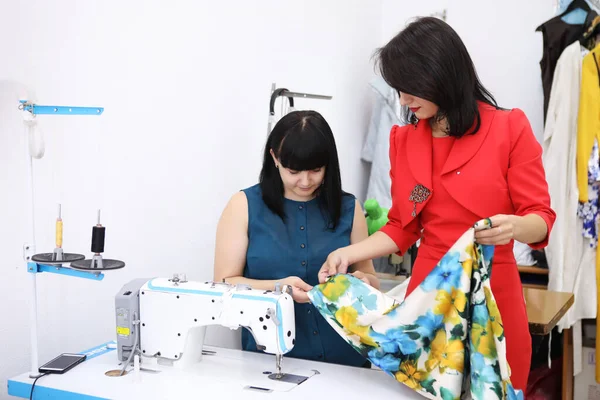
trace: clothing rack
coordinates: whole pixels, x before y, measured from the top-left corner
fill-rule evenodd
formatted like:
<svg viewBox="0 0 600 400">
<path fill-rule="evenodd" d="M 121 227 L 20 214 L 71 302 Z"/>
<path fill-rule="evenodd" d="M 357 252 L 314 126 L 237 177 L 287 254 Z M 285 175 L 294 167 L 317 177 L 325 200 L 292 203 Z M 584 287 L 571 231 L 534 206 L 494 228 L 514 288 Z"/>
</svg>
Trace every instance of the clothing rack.
<svg viewBox="0 0 600 400">
<path fill-rule="evenodd" d="M 589 338 L 599 338 L 600 325 L 593 329 L 584 329 L 584 321 L 596 321 L 599 314 L 600 284 L 596 272 L 600 267 L 600 258 L 598 254 L 598 223 L 600 216 L 596 211 L 599 192 L 595 182 L 600 174 L 598 167 L 598 144 L 593 141 L 593 125 L 598 105 L 594 96 L 589 96 L 588 91 L 597 90 L 598 75 L 600 71 L 596 67 L 600 49 L 594 37 L 600 24 L 598 13 L 593 9 L 600 1 L 575 0 L 562 2 L 557 14 L 535 30 L 544 33 L 542 73 L 542 80 L 544 91 L 544 143 L 543 160 L 548 181 L 549 193 L 557 215 L 555 226 L 544 252 L 548 261 L 548 292 L 565 292 L 574 294 L 574 303 L 569 313 L 559 320 L 558 331 L 563 333 L 563 399 L 584 398 L 588 385 L 596 387 L 600 384 L 600 359 L 590 363 L 584 361 L 590 351 L 600 352 L 600 340 L 596 340 L 594 350 L 585 350 L 584 342 Z M 594 379 L 589 381 L 582 372 L 592 367 Z M 579 193 L 574 197 L 568 193 Z"/>
<path fill-rule="evenodd" d="M 285 88 L 277 88 L 276 84 L 272 83 L 270 100 L 269 107 L 269 113 L 268 134 L 270 133 L 275 122 L 275 106 L 276 100 L 280 97 L 287 98 L 289 106 L 285 111 L 282 104 L 281 116 L 283 116 L 294 109 L 294 98 L 316 99 L 321 100 L 331 100 L 332 96 L 327 95 L 303 93 L 299 92 L 293 92 Z"/>
</svg>

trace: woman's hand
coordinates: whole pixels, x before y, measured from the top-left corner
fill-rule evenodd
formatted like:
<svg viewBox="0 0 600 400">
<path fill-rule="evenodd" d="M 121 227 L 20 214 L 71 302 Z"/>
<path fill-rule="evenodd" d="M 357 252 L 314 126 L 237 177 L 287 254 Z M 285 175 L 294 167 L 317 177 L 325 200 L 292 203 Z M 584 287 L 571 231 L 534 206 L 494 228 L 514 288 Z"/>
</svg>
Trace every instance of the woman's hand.
<svg viewBox="0 0 600 400">
<path fill-rule="evenodd" d="M 339 273 L 346 273 L 349 265 L 348 257 L 344 254 L 343 249 L 338 249 L 329 254 L 327 259 L 321 268 L 318 274 L 319 283 L 325 283 L 329 277 L 335 275 Z"/>
<path fill-rule="evenodd" d="M 310 302 L 307 292 L 311 290 L 313 287 L 305 282 L 300 278 L 295 276 L 291 276 L 282 280 L 281 283 L 284 285 L 289 285 L 292 289 L 292 296 L 295 301 L 299 303 L 306 303 Z"/>
<path fill-rule="evenodd" d="M 517 229 L 518 219 L 520 217 L 513 215 L 508 215 L 498 214 L 490 218 L 491 222 L 491 228 L 480 230 L 475 232 L 475 239 L 477 243 L 485 245 L 503 245 L 508 243 L 515 238 L 515 233 Z"/>
<path fill-rule="evenodd" d="M 371 283 L 367 277 L 366 274 L 361 271 L 356 271 L 350 274 L 359 279 L 368 285 L 371 286 Z"/>
</svg>

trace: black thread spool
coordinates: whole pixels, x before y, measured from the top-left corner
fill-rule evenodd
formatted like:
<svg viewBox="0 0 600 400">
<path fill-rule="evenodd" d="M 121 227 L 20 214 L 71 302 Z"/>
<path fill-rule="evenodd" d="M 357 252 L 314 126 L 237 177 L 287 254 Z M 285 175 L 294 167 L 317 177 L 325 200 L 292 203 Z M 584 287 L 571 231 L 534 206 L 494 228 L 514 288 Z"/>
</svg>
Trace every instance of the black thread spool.
<svg viewBox="0 0 600 400">
<path fill-rule="evenodd" d="M 96 254 L 104 253 L 105 235 L 105 227 L 99 225 L 93 226 L 92 236 L 91 251 Z"/>
<path fill-rule="evenodd" d="M 97 225 L 93 227 L 92 234 L 91 250 L 94 254 L 92 259 L 78 261 L 71 263 L 71 267 L 77 269 L 91 271 L 97 271 L 118 269 L 122 268 L 126 265 L 123 261 L 110 259 L 103 259 L 101 253 L 104 253 L 105 237 L 105 227 L 100 224 L 100 211 L 98 211 L 98 220 Z"/>
</svg>

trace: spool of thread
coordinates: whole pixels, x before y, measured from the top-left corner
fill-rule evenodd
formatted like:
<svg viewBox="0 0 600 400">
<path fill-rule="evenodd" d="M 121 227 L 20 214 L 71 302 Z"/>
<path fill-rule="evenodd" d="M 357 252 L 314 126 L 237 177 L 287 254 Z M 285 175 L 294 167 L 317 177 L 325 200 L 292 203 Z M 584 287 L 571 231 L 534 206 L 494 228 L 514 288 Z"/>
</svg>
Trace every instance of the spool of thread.
<svg viewBox="0 0 600 400">
<path fill-rule="evenodd" d="M 105 227 L 101 226 L 94 226 L 92 234 L 92 242 L 91 251 L 96 254 L 105 252 L 104 251 L 105 231 Z"/>
<path fill-rule="evenodd" d="M 59 218 L 56 222 L 56 246 L 57 248 L 61 248 L 63 243 L 63 221 Z"/>
</svg>

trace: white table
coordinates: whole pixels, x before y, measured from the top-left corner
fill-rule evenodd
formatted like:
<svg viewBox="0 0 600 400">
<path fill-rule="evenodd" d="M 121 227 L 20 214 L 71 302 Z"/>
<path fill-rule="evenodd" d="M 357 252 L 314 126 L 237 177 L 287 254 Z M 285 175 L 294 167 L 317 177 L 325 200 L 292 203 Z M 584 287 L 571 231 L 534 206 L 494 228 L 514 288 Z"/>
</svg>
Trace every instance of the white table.
<svg viewBox="0 0 600 400">
<path fill-rule="evenodd" d="M 371 398 L 421 400 L 425 398 L 397 381 L 380 370 L 359 368 L 288 358 L 283 359 L 283 372 L 311 377 L 299 385 L 275 381 L 263 372 L 273 372 L 275 368 L 275 356 L 209 346 L 205 346 L 205 350 L 214 351 L 215 355 L 205 355 L 200 363 L 186 369 L 142 363 L 142 369 L 148 368 L 159 372 L 141 371 L 137 373 L 131 371 L 125 376 L 111 377 L 104 374 L 110 370 L 120 369 L 116 351 L 107 343 L 85 352 L 88 356 L 86 361 L 62 375 L 46 375 L 37 380 L 34 391 L 34 399 L 162 399 L 277 399 L 284 395 L 287 400 L 302 400 Z M 28 399 L 33 381 L 27 372 L 8 380 L 8 395 Z M 269 390 L 250 389 L 251 386 Z"/>
</svg>

